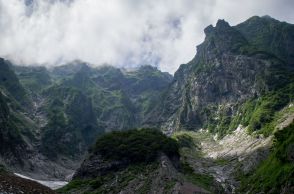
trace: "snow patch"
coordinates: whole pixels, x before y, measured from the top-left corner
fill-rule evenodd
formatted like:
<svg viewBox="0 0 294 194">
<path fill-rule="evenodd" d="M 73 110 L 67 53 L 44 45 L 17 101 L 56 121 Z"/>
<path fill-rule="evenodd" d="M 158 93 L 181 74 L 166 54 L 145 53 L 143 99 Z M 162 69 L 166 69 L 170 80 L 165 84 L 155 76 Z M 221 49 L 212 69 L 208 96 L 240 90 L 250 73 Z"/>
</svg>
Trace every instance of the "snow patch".
<svg viewBox="0 0 294 194">
<path fill-rule="evenodd" d="M 17 176 L 25 179 L 31 180 L 37 182 L 54 190 L 58 189 L 68 184 L 68 182 L 64 181 L 51 181 L 39 180 L 33 179 L 31 178 L 18 173 L 13 173 Z"/>
</svg>

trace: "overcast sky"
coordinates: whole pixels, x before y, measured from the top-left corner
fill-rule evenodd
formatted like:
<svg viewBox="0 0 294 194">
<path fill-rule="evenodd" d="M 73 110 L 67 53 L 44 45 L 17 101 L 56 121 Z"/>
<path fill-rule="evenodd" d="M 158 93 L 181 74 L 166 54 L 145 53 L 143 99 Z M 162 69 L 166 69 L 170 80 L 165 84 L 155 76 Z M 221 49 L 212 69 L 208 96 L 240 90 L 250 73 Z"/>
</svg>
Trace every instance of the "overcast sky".
<svg viewBox="0 0 294 194">
<path fill-rule="evenodd" d="M 224 19 L 232 25 L 236 25 L 254 15 L 269 15 L 280 20 L 294 23 L 294 0 L 163 0 L 0 0 L 0 56 L 11 60 L 15 63 L 26 65 L 38 64 L 51 65 L 57 65 L 77 59 L 97 65 L 106 63 L 121 67 L 132 67 L 144 64 L 156 65 L 161 70 L 173 73 L 181 64 L 186 63 L 192 59 L 196 53 L 196 45 L 200 44 L 204 38 L 203 29 L 210 24 L 214 25 L 219 18 Z"/>
</svg>

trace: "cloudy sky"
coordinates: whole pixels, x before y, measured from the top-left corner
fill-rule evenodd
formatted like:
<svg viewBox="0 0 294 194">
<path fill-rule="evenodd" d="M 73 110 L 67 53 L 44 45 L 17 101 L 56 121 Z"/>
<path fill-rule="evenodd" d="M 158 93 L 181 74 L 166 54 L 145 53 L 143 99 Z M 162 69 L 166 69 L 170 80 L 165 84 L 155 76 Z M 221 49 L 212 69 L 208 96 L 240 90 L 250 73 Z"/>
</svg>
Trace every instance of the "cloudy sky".
<svg viewBox="0 0 294 194">
<path fill-rule="evenodd" d="M 48 65 L 58 65 L 78 59 L 97 65 L 106 63 L 121 67 L 133 67 L 144 64 L 156 65 L 161 70 L 173 73 L 180 64 L 186 63 L 193 58 L 196 52 L 195 46 L 202 42 L 204 38 L 203 29 L 210 24 L 215 24 L 218 18 L 227 20 L 231 25 L 235 25 L 254 15 L 269 15 L 280 20 L 294 23 L 294 0 L 0 0 L 0 56 L 8 59 L 18 64 L 29 65 L 43 64 Z"/>
</svg>

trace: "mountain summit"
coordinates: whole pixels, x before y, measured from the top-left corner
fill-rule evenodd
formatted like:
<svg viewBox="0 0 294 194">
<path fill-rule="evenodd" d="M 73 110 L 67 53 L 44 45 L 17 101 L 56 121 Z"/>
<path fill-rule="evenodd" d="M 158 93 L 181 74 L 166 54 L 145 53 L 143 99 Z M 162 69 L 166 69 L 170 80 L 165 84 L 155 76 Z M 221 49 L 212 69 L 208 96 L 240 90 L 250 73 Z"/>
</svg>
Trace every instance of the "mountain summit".
<svg viewBox="0 0 294 194">
<path fill-rule="evenodd" d="M 267 16 L 261 17 L 255 16 L 233 27 L 224 20 L 218 20 L 215 26 L 210 25 L 204 29 L 205 39 L 197 48 L 197 53 L 189 63 L 181 65 L 173 77 L 151 66 L 144 66 L 131 70 L 121 69 L 106 65 L 95 68 L 86 63 L 78 61 L 51 69 L 40 67 L 24 67 L 16 66 L 4 59 L 0 59 L 0 160 L 9 170 L 39 179 L 65 179 L 70 175 L 74 174 L 72 181 L 65 187 L 57 191 L 61 193 L 189 193 L 193 192 L 210 193 L 293 193 L 294 154 L 294 111 L 293 107 L 294 91 L 294 25 L 279 21 Z"/>
<path fill-rule="evenodd" d="M 181 66 L 175 74 L 175 79 L 169 87 L 162 100 L 149 116 L 151 117 L 145 122 L 162 126 L 162 129 L 171 132 L 182 129 L 197 130 L 203 128 L 207 128 L 217 133 L 221 136 L 234 129 L 237 125 L 232 123 L 236 115 L 239 114 L 241 108 L 248 100 L 261 97 L 267 93 L 278 90 L 292 83 L 293 79 L 293 66 L 291 57 L 293 56 L 293 49 L 286 49 L 294 46 L 293 37 L 294 25 L 267 18 L 259 17 L 255 16 L 236 26 L 230 26 L 225 20 L 219 20 L 214 28 L 211 24 L 204 30 L 206 35 L 204 42 L 197 47 L 197 53 L 193 60 L 187 64 Z"/>
</svg>

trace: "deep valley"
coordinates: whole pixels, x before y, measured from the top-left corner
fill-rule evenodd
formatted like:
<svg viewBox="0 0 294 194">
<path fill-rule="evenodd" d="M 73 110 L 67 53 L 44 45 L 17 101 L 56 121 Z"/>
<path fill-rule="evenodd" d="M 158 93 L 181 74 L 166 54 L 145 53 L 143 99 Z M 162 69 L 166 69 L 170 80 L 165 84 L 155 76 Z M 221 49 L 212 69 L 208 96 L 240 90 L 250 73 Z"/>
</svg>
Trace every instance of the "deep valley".
<svg viewBox="0 0 294 194">
<path fill-rule="evenodd" d="M 23 66 L 2 58 L 0 62 L 0 193 L 26 193 L 35 188 L 34 193 L 211 193 L 279 193 L 283 194 L 294 193 L 294 25 L 266 16 L 254 16 L 233 27 L 224 20 L 218 20 L 215 26 L 210 25 L 204 29 L 205 39 L 197 48 L 197 53 L 189 63 L 181 65 L 173 76 L 150 65 L 143 65 L 137 68 L 118 68 L 107 64 L 98 66 L 78 60 L 58 66 L 47 68 L 43 66 Z M 51 189 L 12 174 L 16 173 L 41 181 L 63 181 L 64 187 Z M 20 186 L 10 191 L 14 183 Z M 31 184 L 32 188 L 25 187 Z"/>
</svg>

